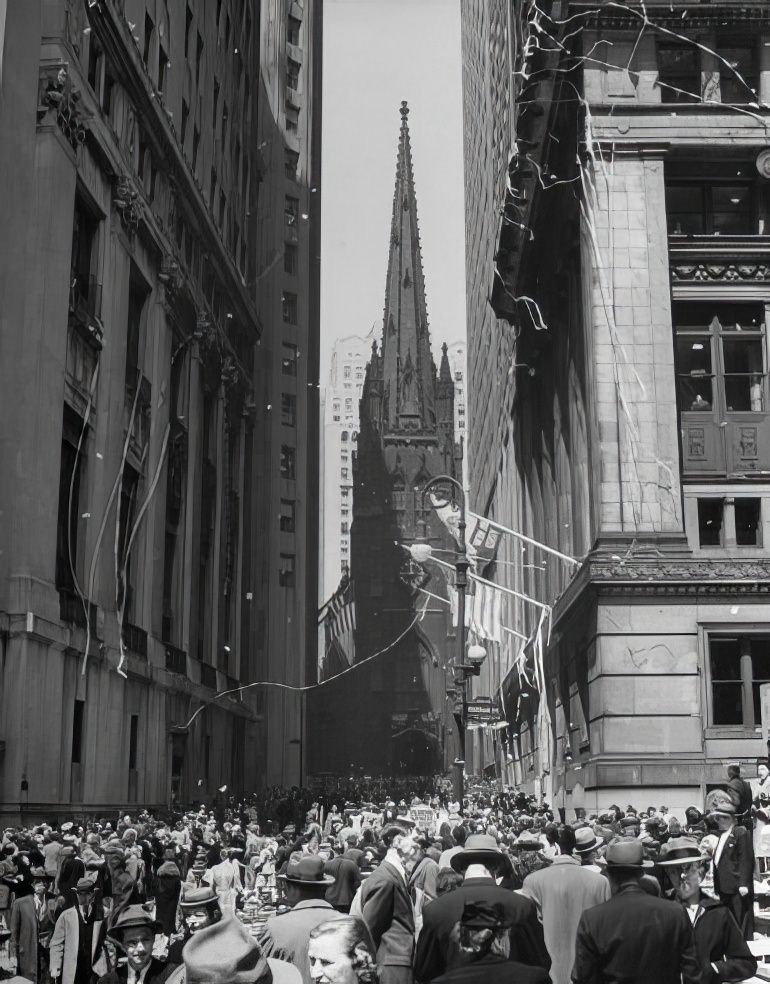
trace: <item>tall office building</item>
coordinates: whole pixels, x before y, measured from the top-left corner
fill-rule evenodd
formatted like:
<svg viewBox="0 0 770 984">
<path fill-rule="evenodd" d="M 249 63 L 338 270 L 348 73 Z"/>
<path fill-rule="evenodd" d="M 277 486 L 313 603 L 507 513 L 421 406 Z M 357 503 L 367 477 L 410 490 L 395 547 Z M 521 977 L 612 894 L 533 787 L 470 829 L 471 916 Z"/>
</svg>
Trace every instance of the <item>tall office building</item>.
<svg viewBox="0 0 770 984">
<path fill-rule="evenodd" d="M 320 582 L 319 605 L 323 605 L 337 589 L 341 578 L 350 570 L 350 545 L 353 499 L 353 460 L 356 452 L 359 426 L 359 404 L 363 389 L 364 374 L 375 337 L 373 329 L 366 337 L 351 335 L 336 341 L 333 348 L 328 380 L 322 399 L 322 418 L 321 441 L 319 578 Z"/>
<path fill-rule="evenodd" d="M 271 0 L 261 4 L 262 46 L 258 115 L 258 145 L 266 165 L 257 210 L 257 298 L 266 328 L 257 350 L 258 410 L 262 420 L 256 452 L 261 481 L 255 490 L 262 531 L 258 561 L 263 588 L 256 610 L 258 630 L 253 640 L 262 679 L 301 686 L 314 680 L 316 663 L 318 568 L 320 259 L 321 157 L 321 62 L 322 0 Z M 267 784 L 299 784 L 303 767 L 303 713 L 299 695 L 279 688 L 266 688 L 257 698 L 267 756 Z"/>
<path fill-rule="evenodd" d="M 481 4 L 499 14 L 494 21 L 464 7 L 467 238 L 486 248 L 481 258 L 468 246 L 471 483 L 478 510 L 580 562 L 578 566 L 504 537 L 494 578 L 553 609 L 550 634 L 543 646 L 539 693 L 529 676 L 511 669 L 511 647 L 502 692 L 509 725 L 497 763 L 504 777 L 541 788 L 551 804 L 593 809 L 632 799 L 684 808 L 724 777 L 724 759 L 751 763 L 767 754 L 759 694 L 770 674 L 770 622 L 767 617 L 770 433 L 767 352 L 770 299 L 766 261 L 770 170 L 765 132 L 770 98 L 770 13 L 765 3 L 646 3 L 647 29 L 641 33 L 635 9 L 564 1 L 546 4 Z M 520 601 L 504 610 L 507 625 L 525 635 L 519 670 L 539 659 L 536 606 Z M 478 180 L 486 134 L 507 134 L 509 118 L 516 128 L 514 145 L 494 152 L 507 177 L 505 190 Z M 490 60 L 512 66 L 516 87 L 499 108 Z M 490 742 L 477 746 L 477 760 L 492 761 Z M 600 51 L 595 60 L 570 55 Z"/>
<path fill-rule="evenodd" d="M 257 102 L 268 59 L 282 77 L 294 72 L 288 48 L 263 45 L 267 8 L 245 0 L 124 0 L 10 0 L 4 5 L 0 80 L 0 180 L 12 193 L 0 202 L 0 399 L 4 423 L 0 443 L 8 467 L 0 475 L 0 619 L 3 653 L 0 687 L 0 810 L 10 815 L 41 815 L 213 799 L 222 785 L 232 794 L 257 787 L 268 768 L 255 691 L 212 698 L 262 677 L 260 612 L 269 583 L 259 493 L 265 481 L 260 453 L 267 425 L 258 354 L 281 322 L 260 291 L 264 282 L 258 209 L 276 164 L 260 149 Z M 310 261 L 317 235 L 317 214 L 310 205 L 301 290 L 317 298 Z M 286 32 L 310 13 L 287 5 L 281 20 Z M 312 366 L 312 317 L 305 322 Z"/>
</svg>

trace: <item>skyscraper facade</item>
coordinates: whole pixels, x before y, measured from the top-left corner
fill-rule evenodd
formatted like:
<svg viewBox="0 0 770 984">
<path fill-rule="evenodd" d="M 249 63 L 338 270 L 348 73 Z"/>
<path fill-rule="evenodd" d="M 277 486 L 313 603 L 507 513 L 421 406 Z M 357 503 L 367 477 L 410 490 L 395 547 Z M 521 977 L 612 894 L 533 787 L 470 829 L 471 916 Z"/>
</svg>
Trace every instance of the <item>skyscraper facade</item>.
<svg viewBox="0 0 770 984">
<path fill-rule="evenodd" d="M 767 751 L 759 689 L 768 676 L 770 563 L 767 542 L 767 330 L 770 299 L 765 268 L 768 169 L 764 133 L 770 96 L 767 45 L 770 21 L 766 4 L 645 3 L 644 30 L 632 5 L 510 4 L 510 34 L 501 46 L 476 17 L 464 18 L 465 50 L 478 53 L 466 65 L 466 151 L 472 183 L 481 127 L 497 133 L 501 117 L 488 111 L 479 86 L 488 50 L 509 52 L 516 86 L 508 108 L 516 130 L 503 194 L 484 204 L 479 187 L 468 186 L 468 237 L 480 237 L 490 208 L 501 225 L 481 268 L 469 248 L 471 480 L 477 508 L 506 526 L 560 552 L 559 557 L 506 536 L 491 577 L 530 599 L 505 604 L 504 623 L 525 637 L 503 656 L 501 695 L 508 721 L 497 769 L 507 778 L 540 788 L 554 806 L 598 808 L 633 798 L 684 808 L 723 778 L 725 758 L 750 766 Z M 541 610 L 533 602 L 550 605 L 549 632 L 537 632 Z M 498 322 L 485 312 L 488 293 Z"/>
<path fill-rule="evenodd" d="M 0 478 L 0 613 L 3 653 L 0 676 L 0 808 L 9 815 L 112 810 L 123 804 L 166 805 L 257 788 L 268 766 L 260 702 L 253 690 L 221 695 L 264 675 L 257 644 L 265 634 L 257 612 L 267 609 L 262 521 L 264 397 L 258 372 L 260 346 L 275 333 L 275 314 L 260 292 L 262 260 L 258 206 L 274 164 L 259 147 L 257 101 L 266 58 L 288 76 L 288 49 L 262 45 L 266 8 L 241 0 L 39 2 L 12 0 L 3 6 L 4 35 L 0 71 L 0 181 L 14 192 L 0 202 L 0 398 L 4 423 L 0 436 L 6 467 Z M 303 286 L 316 297 L 310 262 L 318 216 L 309 205 Z M 312 363 L 312 317 L 306 321 Z M 310 583 L 315 601 L 315 556 Z"/>
<path fill-rule="evenodd" d="M 365 372 L 361 402 L 357 452 L 353 461 L 353 515 L 350 576 L 355 603 L 355 657 L 357 666 L 311 695 L 308 714 L 311 734 L 311 772 L 430 775 L 447 769 L 457 747 L 447 689 L 451 674 L 446 665 L 456 645 L 451 624 L 446 580 L 437 566 L 430 570 L 413 561 L 407 547 L 425 536 L 434 546 L 452 553 L 451 538 L 421 490 L 432 476 L 456 474 L 454 431 L 454 387 L 445 345 L 438 371 L 433 360 L 427 318 L 407 106 L 402 107 L 381 342 L 373 346 Z"/>
</svg>

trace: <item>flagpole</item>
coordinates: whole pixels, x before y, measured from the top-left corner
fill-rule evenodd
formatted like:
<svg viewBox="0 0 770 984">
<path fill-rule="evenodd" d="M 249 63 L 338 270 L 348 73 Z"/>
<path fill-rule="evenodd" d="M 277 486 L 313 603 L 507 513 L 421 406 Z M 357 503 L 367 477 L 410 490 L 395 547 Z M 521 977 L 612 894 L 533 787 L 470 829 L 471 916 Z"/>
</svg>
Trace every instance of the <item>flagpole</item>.
<svg viewBox="0 0 770 984">
<path fill-rule="evenodd" d="M 497 529 L 523 541 L 575 566 L 580 566 L 583 562 L 561 552 L 508 527 L 487 517 L 483 517 L 470 510 L 468 514 L 480 522 L 485 522 Z"/>
<path fill-rule="evenodd" d="M 471 579 L 477 582 L 488 586 L 534 605 L 543 610 L 550 610 L 550 606 L 540 602 L 526 595 L 507 587 L 485 579 L 476 574 L 470 573 L 469 575 Z M 430 559 L 440 565 L 453 569 L 453 565 L 432 556 Z"/>
</svg>

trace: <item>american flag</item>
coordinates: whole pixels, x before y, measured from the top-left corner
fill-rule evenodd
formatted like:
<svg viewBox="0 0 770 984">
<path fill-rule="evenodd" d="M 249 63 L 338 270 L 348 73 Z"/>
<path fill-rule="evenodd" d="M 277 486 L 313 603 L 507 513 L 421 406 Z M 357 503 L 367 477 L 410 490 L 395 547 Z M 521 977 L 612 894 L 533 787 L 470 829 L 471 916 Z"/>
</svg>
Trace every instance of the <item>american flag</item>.
<svg viewBox="0 0 770 984">
<path fill-rule="evenodd" d="M 347 667 L 352 666 L 355 661 L 355 642 L 356 616 L 354 582 L 348 578 L 343 578 L 337 590 L 322 609 L 325 640 L 325 656 L 321 670 L 321 677 L 325 678 Z"/>
</svg>

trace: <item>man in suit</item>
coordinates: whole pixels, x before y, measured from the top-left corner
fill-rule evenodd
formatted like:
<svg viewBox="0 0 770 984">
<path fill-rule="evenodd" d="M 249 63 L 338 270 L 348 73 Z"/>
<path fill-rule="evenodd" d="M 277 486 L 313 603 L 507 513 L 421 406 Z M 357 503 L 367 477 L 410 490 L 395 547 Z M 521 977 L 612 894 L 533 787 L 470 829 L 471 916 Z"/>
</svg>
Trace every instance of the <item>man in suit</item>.
<svg viewBox="0 0 770 984">
<path fill-rule="evenodd" d="M 277 876 L 284 881 L 285 898 L 291 909 L 268 919 L 259 941 L 263 955 L 293 964 L 301 973 L 304 984 L 312 984 L 309 967 L 308 951 L 310 931 L 316 926 L 338 916 L 337 912 L 324 897 L 326 893 L 334 883 L 334 878 L 324 873 L 324 863 L 322 857 L 307 854 L 299 856 L 288 864 L 286 872 Z"/>
<path fill-rule="evenodd" d="M 753 823 L 751 809 L 753 798 L 753 792 L 750 784 L 741 777 L 740 765 L 732 762 L 727 768 L 727 788 L 734 800 L 736 808 L 736 822 L 747 829 L 749 833 L 753 834 Z"/>
<path fill-rule="evenodd" d="M 106 928 L 101 906 L 96 903 L 94 885 L 90 879 L 80 878 L 74 887 L 75 903 L 61 912 L 56 922 L 50 944 L 50 974 L 53 981 L 62 984 L 93 984 L 97 976 L 105 972 L 107 968 L 103 947 Z"/>
<path fill-rule="evenodd" d="M 413 977 L 413 960 L 415 925 L 413 907 L 408 888 L 408 882 L 416 860 L 417 845 L 405 826 L 391 824 L 382 831 L 381 838 L 387 849 L 384 860 L 362 885 L 360 899 L 363 918 L 370 932 L 377 951 L 376 958 L 381 971 L 380 978 L 381 984 L 411 984 Z"/>
<path fill-rule="evenodd" d="M 545 946 L 543 928 L 538 919 L 536 907 L 533 901 L 496 884 L 495 877 L 504 864 L 504 857 L 493 836 L 482 834 L 468 836 L 463 850 L 451 857 L 451 868 L 464 875 L 463 884 L 456 889 L 440 896 L 423 909 L 423 925 L 418 942 L 415 963 L 415 978 L 425 984 L 462 962 L 462 957 L 452 940 L 453 932 L 462 915 L 466 902 L 502 904 L 506 921 L 510 924 L 510 959 L 550 971 L 551 959 Z"/>
<path fill-rule="evenodd" d="M 358 836 L 354 833 L 350 833 L 346 839 L 346 849 L 343 856 L 352 860 L 360 867 L 365 852 L 358 847 Z"/>
<path fill-rule="evenodd" d="M 50 941 L 55 922 L 54 910 L 54 901 L 48 899 L 47 892 L 54 879 L 42 868 L 33 868 L 31 874 L 33 889 L 33 895 L 18 898 L 13 904 L 10 917 L 11 947 L 16 954 L 18 975 L 39 984 L 45 984 L 48 976 L 49 952 Z"/>
<path fill-rule="evenodd" d="M 521 893 L 535 902 L 543 927 L 545 943 L 552 960 L 550 972 L 553 984 L 569 984 L 575 955 L 575 936 L 580 917 L 585 910 L 608 900 L 610 896 L 609 882 L 604 876 L 583 866 L 573 855 L 576 842 L 575 833 L 571 827 L 562 827 L 559 839 L 561 854 L 554 858 L 551 865 L 529 874 L 524 880 Z"/>
<path fill-rule="evenodd" d="M 127 956 L 126 964 L 119 966 L 100 977 L 98 984 L 162 984 L 176 968 L 176 964 L 158 961 L 152 954 L 156 934 L 162 931 L 162 926 L 154 920 L 142 905 L 132 905 L 123 910 L 118 917 L 109 934 L 110 940 Z"/>
<path fill-rule="evenodd" d="M 334 884 L 330 885 L 325 896 L 326 900 L 338 911 L 347 914 L 350 910 L 350 905 L 362 881 L 360 868 L 357 863 L 346 855 L 340 855 L 325 862 L 324 869 L 325 873 L 334 879 Z"/>
<path fill-rule="evenodd" d="M 576 984 L 681 984 L 703 984 L 695 949 L 692 925 L 685 911 L 676 903 L 649 894 L 639 885 L 643 870 L 653 863 L 644 859 L 644 849 L 640 841 L 621 840 L 608 846 L 605 861 L 613 895 L 609 900 L 583 912 L 578 925 L 572 981 Z"/>
<path fill-rule="evenodd" d="M 732 911 L 746 940 L 753 940 L 753 881 L 754 861 L 752 839 L 747 830 L 736 823 L 736 807 L 725 801 L 719 801 L 711 811 L 721 830 L 713 860 L 714 876 L 714 887 L 722 903 Z"/>
</svg>

